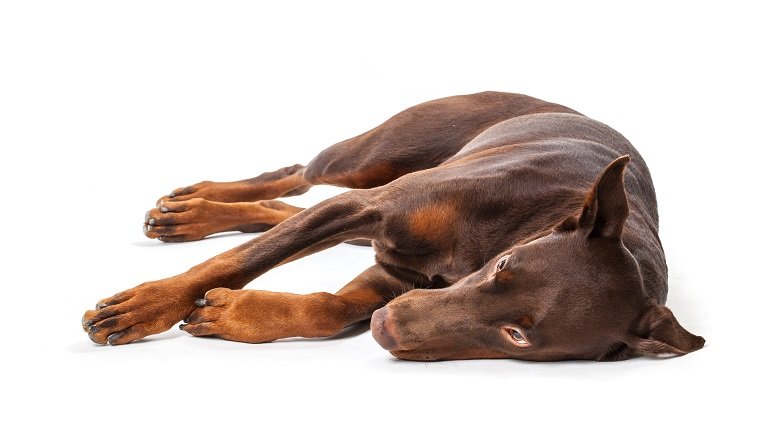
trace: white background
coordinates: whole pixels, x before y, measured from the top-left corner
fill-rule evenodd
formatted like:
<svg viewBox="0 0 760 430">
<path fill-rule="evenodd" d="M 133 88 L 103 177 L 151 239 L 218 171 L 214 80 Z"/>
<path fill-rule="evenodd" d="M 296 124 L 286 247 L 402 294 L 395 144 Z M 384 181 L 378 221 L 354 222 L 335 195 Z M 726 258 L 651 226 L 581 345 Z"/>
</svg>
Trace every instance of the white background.
<svg viewBox="0 0 760 430">
<path fill-rule="evenodd" d="M 0 7 L 0 130 L 2 202 L 2 396 L 4 428 L 30 428 L 39 424 L 115 428 L 454 428 L 574 427 L 677 428 L 702 424 L 732 428 L 756 425 L 757 343 L 755 339 L 758 299 L 757 123 L 758 119 L 757 15 L 741 3 L 636 2 L 622 9 L 612 3 L 474 2 L 446 3 L 283 2 L 39 1 L 4 1 Z M 238 233 L 191 244 L 167 245 L 148 240 L 140 234 L 143 215 L 163 193 L 203 179 L 237 180 L 298 162 L 306 163 L 324 147 L 369 129 L 404 108 L 429 99 L 489 89 L 525 93 L 567 105 L 616 128 L 635 144 L 651 167 L 660 202 L 661 234 L 671 266 L 669 305 L 686 328 L 707 338 L 707 348 L 685 357 L 666 360 L 639 359 L 618 363 L 529 363 L 505 360 L 421 364 L 394 360 L 365 331 L 329 341 L 293 340 L 258 346 L 194 338 L 176 329 L 126 347 L 99 347 L 90 342 L 79 326 L 82 313 L 99 299 L 146 281 L 172 275 L 251 238 Z M 275 270 L 253 282 L 253 288 L 298 292 L 335 291 L 372 262 L 371 250 L 344 245 Z M 341 190 L 317 188 L 291 202 L 310 205 Z"/>
</svg>

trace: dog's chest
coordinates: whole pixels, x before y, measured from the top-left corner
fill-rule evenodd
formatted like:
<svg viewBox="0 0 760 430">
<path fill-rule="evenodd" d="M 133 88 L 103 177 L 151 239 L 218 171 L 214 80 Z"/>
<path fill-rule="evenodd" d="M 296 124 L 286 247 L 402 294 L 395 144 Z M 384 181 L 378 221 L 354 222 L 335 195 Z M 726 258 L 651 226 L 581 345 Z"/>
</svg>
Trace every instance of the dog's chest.
<svg viewBox="0 0 760 430">
<path fill-rule="evenodd" d="M 376 260 L 381 264 L 398 268 L 416 273 L 427 279 L 432 284 L 442 282 L 449 285 L 468 275 L 480 267 L 475 260 L 469 256 L 458 253 L 455 246 L 443 247 L 432 247 L 428 244 L 423 244 L 419 247 L 401 240 L 397 245 L 390 242 L 382 239 L 371 242 L 376 253 Z"/>
</svg>

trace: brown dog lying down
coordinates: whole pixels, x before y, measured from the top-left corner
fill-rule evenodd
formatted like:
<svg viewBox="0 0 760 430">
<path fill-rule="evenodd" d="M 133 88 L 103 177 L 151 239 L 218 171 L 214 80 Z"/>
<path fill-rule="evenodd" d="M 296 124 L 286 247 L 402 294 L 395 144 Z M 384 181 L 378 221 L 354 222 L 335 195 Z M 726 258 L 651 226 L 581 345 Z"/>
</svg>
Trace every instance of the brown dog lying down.
<svg viewBox="0 0 760 430">
<path fill-rule="evenodd" d="M 184 318 L 181 329 L 193 335 L 256 343 L 291 337 L 327 337 L 370 317 L 373 337 L 396 357 L 415 360 L 510 358 L 545 361 L 573 359 L 620 360 L 639 355 L 676 357 L 702 348 L 705 340 L 686 331 L 664 304 L 667 293 L 667 267 L 658 234 L 658 216 L 654 188 L 645 161 L 621 134 L 568 108 L 519 94 L 489 92 L 430 101 L 403 111 L 371 131 L 327 148 L 306 166 L 295 165 L 248 180 L 229 183 L 202 182 L 164 196 L 146 216 L 144 231 L 148 237 L 170 242 L 197 240 L 221 231 L 267 232 L 182 274 L 141 285 L 102 300 L 82 318 L 84 328 L 95 343 L 121 345 L 166 330 Z M 267 270 L 346 241 L 369 240 L 376 251 L 376 263 L 336 293 L 293 294 L 240 289 Z M 356 188 L 305 210 L 272 199 L 304 193 L 316 183 Z"/>
</svg>

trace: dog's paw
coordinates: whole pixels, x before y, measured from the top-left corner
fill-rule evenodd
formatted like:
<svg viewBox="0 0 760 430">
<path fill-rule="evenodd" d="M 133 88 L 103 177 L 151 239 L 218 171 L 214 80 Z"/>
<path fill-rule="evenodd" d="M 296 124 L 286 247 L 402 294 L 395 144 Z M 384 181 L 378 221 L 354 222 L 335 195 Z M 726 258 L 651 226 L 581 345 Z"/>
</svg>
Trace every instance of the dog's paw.
<svg viewBox="0 0 760 430">
<path fill-rule="evenodd" d="M 179 328 L 194 336 L 211 336 L 240 342 L 255 343 L 267 342 L 288 336 L 288 316 L 290 312 L 287 300 L 283 301 L 282 293 L 277 293 L 255 290 L 232 290 L 225 288 L 217 288 L 207 292 L 203 299 L 198 299 L 194 304 L 199 307 L 185 319 L 186 324 L 181 324 Z"/>
<path fill-rule="evenodd" d="M 100 344 L 122 345 L 167 330 L 191 312 L 194 306 L 191 290 L 176 277 L 160 281 L 146 283 L 97 302 L 96 310 L 87 310 L 82 319 L 83 328 L 93 342 Z"/>
<path fill-rule="evenodd" d="M 159 201 L 157 206 L 146 213 L 143 226 L 143 232 L 148 238 L 160 240 L 166 242 L 183 242 L 199 240 L 211 234 L 225 230 L 220 221 L 225 217 L 224 210 L 218 207 L 222 204 L 198 198 L 180 201 L 166 200 Z"/>
<path fill-rule="evenodd" d="M 157 202 L 157 206 L 163 201 L 172 201 L 176 202 L 188 200 L 196 198 L 200 198 L 211 201 L 222 202 L 229 202 L 236 201 L 236 192 L 241 188 L 234 183 L 206 181 L 203 181 L 190 186 L 178 188 L 167 195 L 160 198 Z"/>
</svg>

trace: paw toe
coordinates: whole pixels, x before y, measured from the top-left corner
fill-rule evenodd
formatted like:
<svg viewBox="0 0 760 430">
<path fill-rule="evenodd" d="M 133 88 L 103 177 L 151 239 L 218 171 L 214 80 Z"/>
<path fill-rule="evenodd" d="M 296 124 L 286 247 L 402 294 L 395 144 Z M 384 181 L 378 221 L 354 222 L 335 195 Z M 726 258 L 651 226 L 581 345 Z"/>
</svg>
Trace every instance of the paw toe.
<svg viewBox="0 0 760 430">
<path fill-rule="evenodd" d="M 122 336 L 122 333 L 118 332 L 116 333 L 114 333 L 108 336 L 107 341 L 107 343 L 112 345 L 116 343 Z"/>
<path fill-rule="evenodd" d="M 92 342 L 102 345 L 106 344 L 106 341 L 101 337 L 103 336 L 98 336 L 99 331 L 95 329 L 91 329 L 88 333 L 88 336 Z"/>
<path fill-rule="evenodd" d="M 198 240 L 203 238 L 198 238 L 186 235 L 175 234 L 170 236 L 166 235 L 162 235 L 157 238 L 159 240 L 166 243 L 173 243 L 188 242 Z"/>
<path fill-rule="evenodd" d="M 114 332 L 122 330 L 127 327 L 132 323 L 130 316 L 126 309 L 123 305 L 114 305 L 102 309 L 98 311 L 88 311 L 83 318 L 82 323 L 83 329 L 85 330 L 92 341 L 99 344 L 106 344 L 108 336 Z"/>
<path fill-rule="evenodd" d="M 219 320 L 222 314 L 223 308 L 208 306 L 204 306 L 206 307 L 201 307 L 193 311 L 185 320 L 189 324 L 195 324 L 203 322 L 210 322 Z"/>
<path fill-rule="evenodd" d="M 141 339 L 156 332 L 151 330 L 150 324 L 144 323 L 139 323 L 122 330 L 112 333 L 106 338 L 106 342 L 111 345 L 121 345 L 130 343 L 136 340 Z"/>
<path fill-rule="evenodd" d="M 182 325 L 181 329 L 186 332 L 194 336 L 219 336 L 221 333 L 216 323 L 214 322 L 203 322 L 199 323 L 187 324 Z"/>
<path fill-rule="evenodd" d="M 203 300 L 204 306 L 222 306 L 228 302 L 228 298 L 232 290 L 225 288 L 214 288 L 206 293 Z"/>
<path fill-rule="evenodd" d="M 96 310 L 101 310 L 109 306 L 110 306 L 122 303 L 130 299 L 132 295 L 130 292 L 126 291 L 115 295 L 111 297 L 101 300 L 96 304 Z"/>
<path fill-rule="evenodd" d="M 169 194 L 169 197 L 172 198 L 180 196 L 184 196 L 195 192 L 195 188 L 192 186 L 187 186 L 189 187 L 184 187 L 178 188 L 173 191 Z"/>
<path fill-rule="evenodd" d="M 85 331 L 88 331 L 89 327 L 94 323 L 93 318 L 97 311 L 91 310 L 87 310 L 89 311 L 86 311 L 81 320 L 82 326 Z"/>
<path fill-rule="evenodd" d="M 158 236 L 171 236 L 176 234 L 182 229 L 182 225 L 157 225 L 155 226 L 148 226 L 148 229 L 151 234 Z"/>
</svg>

